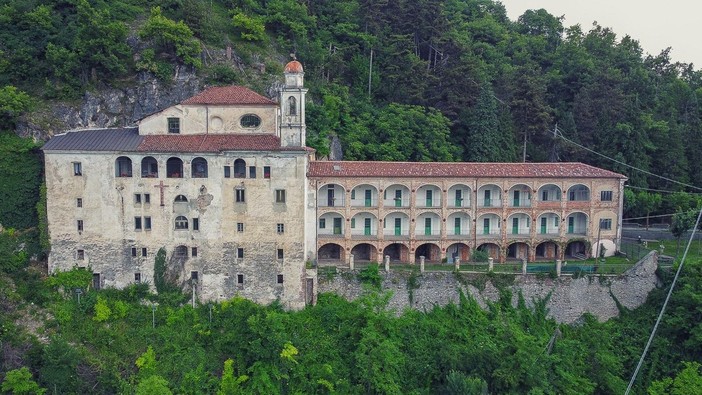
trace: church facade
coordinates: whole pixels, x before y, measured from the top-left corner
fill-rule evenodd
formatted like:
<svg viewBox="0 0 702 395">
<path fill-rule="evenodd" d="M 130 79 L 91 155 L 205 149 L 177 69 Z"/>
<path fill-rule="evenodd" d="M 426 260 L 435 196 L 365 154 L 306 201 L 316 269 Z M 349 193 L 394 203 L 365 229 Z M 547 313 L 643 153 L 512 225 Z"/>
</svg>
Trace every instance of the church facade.
<svg viewBox="0 0 702 395">
<path fill-rule="evenodd" d="M 293 310 L 315 301 L 317 264 L 347 266 L 352 255 L 356 261 L 381 261 L 388 255 L 392 262 L 415 262 L 421 255 L 430 262 L 470 259 L 474 250 L 482 250 L 500 263 L 510 259 L 551 260 L 614 252 L 620 240 L 624 176 L 578 163 L 512 164 L 348 162 L 314 161 L 314 151 L 306 147 L 304 71 L 300 62 L 292 61 L 285 68 L 285 83 L 276 102 L 243 87 L 212 87 L 185 101 L 142 119 L 136 127 L 74 131 L 55 136 L 43 147 L 46 167 L 47 210 L 51 247 L 48 266 L 51 272 L 79 267 L 91 267 L 94 287 L 122 287 L 134 282 L 153 282 L 154 266 L 159 249 L 165 251 L 167 276 L 185 289 L 191 289 L 203 300 L 220 300 L 239 295 L 265 304 L 277 300 Z"/>
</svg>

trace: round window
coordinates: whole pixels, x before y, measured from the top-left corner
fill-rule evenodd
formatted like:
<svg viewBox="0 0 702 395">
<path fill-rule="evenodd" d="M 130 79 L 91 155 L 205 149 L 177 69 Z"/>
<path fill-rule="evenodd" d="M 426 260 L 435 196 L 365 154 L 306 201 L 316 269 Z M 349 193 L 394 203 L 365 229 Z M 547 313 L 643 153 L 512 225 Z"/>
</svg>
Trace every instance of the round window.
<svg viewBox="0 0 702 395">
<path fill-rule="evenodd" d="M 261 119 L 257 115 L 251 114 L 246 114 L 241 118 L 241 122 L 240 123 L 243 128 L 255 128 L 261 125 Z"/>
</svg>

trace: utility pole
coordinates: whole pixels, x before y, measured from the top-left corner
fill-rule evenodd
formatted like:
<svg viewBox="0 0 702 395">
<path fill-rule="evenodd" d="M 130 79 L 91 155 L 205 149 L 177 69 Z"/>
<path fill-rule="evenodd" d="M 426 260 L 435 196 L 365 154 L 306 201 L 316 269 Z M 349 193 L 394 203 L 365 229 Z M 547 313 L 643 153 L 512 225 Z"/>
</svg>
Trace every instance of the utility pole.
<svg viewBox="0 0 702 395">
<path fill-rule="evenodd" d="M 372 77 L 373 57 L 373 49 L 371 49 L 370 53 L 369 72 L 368 87 L 368 91 L 369 99 L 371 96 L 371 85 Z"/>
</svg>

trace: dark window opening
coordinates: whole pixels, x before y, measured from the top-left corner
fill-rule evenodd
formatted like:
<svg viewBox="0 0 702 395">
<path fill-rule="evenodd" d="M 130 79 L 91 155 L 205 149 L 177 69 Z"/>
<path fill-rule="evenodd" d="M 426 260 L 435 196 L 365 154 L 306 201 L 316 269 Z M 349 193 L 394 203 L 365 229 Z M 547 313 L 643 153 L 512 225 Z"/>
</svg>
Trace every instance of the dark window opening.
<svg viewBox="0 0 702 395">
<path fill-rule="evenodd" d="M 282 274 L 278 274 L 277 277 L 277 283 L 279 284 L 283 284 L 283 276 Z"/>
<path fill-rule="evenodd" d="M 152 226 L 151 225 L 151 217 L 147 216 L 148 217 L 144 217 L 144 229 L 147 230 L 151 230 Z"/>
<path fill-rule="evenodd" d="M 208 165 L 207 161 L 203 158 L 198 158 L 193 159 L 191 166 L 191 177 L 196 178 L 208 178 Z"/>
<path fill-rule="evenodd" d="M 117 158 L 116 163 L 116 177 L 132 177 L 132 162 L 130 158 L 122 156 L 122 157 Z"/>
<path fill-rule="evenodd" d="M 142 159 L 141 166 L 141 176 L 147 178 L 158 178 L 158 163 L 155 158 L 151 157 L 146 157 Z"/>
<path fill-rule="evenodd" d="M 270 179 L 271 177 L 271 171 L 270 166 L 264 166 L 264 178 L 266 179 Z"/>
<path fill-rule="evenodd" d="M 73 168 L 74 176 L 81 176 L 82 174 L 82 166 L 80 162 L 73 162 Z"/>
<path fill-rule="evenodd" d="M 135 283 L 140 283 L 141 281 L 141 273 L 137 272 L 135 273 L 134 274 L 134 279 Z"/>
<path fill-rule="evenodd" d="M 186 217 L 182 216 L 178 216 L 175 220 L 175 229 L 178 230 L 187 230 L 188 228 L 188 221 Z"/>
<path fill-rule="evenodd" d="M 229 166 L 224 166 L 224 177 L 226 178 L 230 178 L 231 176 L 231 167 Z"/>
<path fill-rule="evenodd" d="M 140 217 L 134 217 L 134 224 L 135 230 L 142 230 L 142 218 Z"/>
<path fill-rule="evenodd" d="M 259 127 L 261 123 L 261 119 L 256 115 L 252 114 L 247 114 L 241 117 L 240 125 L 244 128 L 254 128 Z"/>
<path fill-rule="evenodd" d="M 244 258 L 244 249 L 242 248 L 237 248 L 237 258 Z"/>
<path fill-rule="evenodd" d="M 166 174 L 167 178 L 183 178 L 183 163 L 181 159 L 177 158 L 169 158 L 166 164 Z"/>
<path fill-rule="evenodd" d="M 281 260 L 284 259 L 284 250 L 282 249 L 277 249 L 277 259 Z"/>
<path fill-rule="evenodd" d="M 279 189 L 275 190 L 275 202 L 278 203 L 285 203 L 286 201 L 286 190 L 282 189 Z"/>
<path fill-rule="evenodd" d="M 101 289 L 101 278 L 100 273 L 93 273 L 92 285 L 95 290 L 97 290 Z"/>
<path fill-rule="evenodd" d="M 187 258 L 188 256 L 188 249 L 186 246 L 182 245 L 176 247 L 174 254 L 176 258 Z"/>
<path fill-rule="evenodd" d="M 79 208 L 82 208 L 83 206 L 83 199 L 81 198 L 77 198 L 76 202 L 76 206 Z"/>
<path fill-rule="evenodd" d="M 181 133 L 180 132 L 180 118 L 174 118 L 176 117 L 172 118 L 167 118 L 168 133 L 177 134 Z"/>
<path fill-rule="evenodd" d="M 77 252 L 77 259 L 80 260 L 84 260 L 85 258 L 84 250 L 82 249 L 78 249 Z"/>
<path fill-rule="evenodd" d="M 243 189 L 236 189 L 236 201 L 237 203 L 241 203 L 245 202 L 245 190 Z"/>
<path fill-rule="evenodd" d="M 249 178 L 255 179 L 256 177 L 256 167 L 254 166 L 249 166 Z"/>
<path fill-rule="evenodd" d="M 244 223 L 240 223 L 242 222 L 238 223 L 237 224 L 237 232 L 243 232 L 244 230 Z"/>
<path fill-rule="evenodd" d="M 136 247 L 132 247 L 131 250 L 131 256 L 133 257 L 137 257 L 137 249 Z"/>
<path fill-rule="evenodd" d="M 191 271 L 191 280 L 194 281 L 198 281 L 199 279 L 199 275 L 198 271 Z"/>
<path fill-rule="evenodd" d="M 84 225 L 83 220 L 77 220 L 77 230 L 80 232 L 84 230 Z"/>
<path fill-rule="evenodd" d="M 191 250 L 191 256 L 193 257 L 197 257 L 198 255 L 198 248 L 196 247 L 192 247 Z"/>
<path fill-rule="evenodd" d="M 141 255 L 142 257 L 146 257 L 147 255 L 147 248 L 145 247 L 144 246 L 141 250 Z"/>
<path fill-rule="evenodd" d="M 193 221 L 193 225 L 192 229 L 195 231 L 199 231 L 199 218 L 193 218 L 192 221 Z"/>
<path fill-rule="evenodd" d="M 242 159 L 236 159 L 234 163 L 234 178 L 245 178 L 246 176 L 246 164 L 244 160 Z"/>
<path fill-rule="evenodd" d="M 237 277 L 237 283 L 239 284 L 243 284 L 244 282 L 244 275 L 240 274 L 238 274 Z"/>
<path fill-rule="evenodd" d="M 188 198 L 183 195 L 177 195 L 174 200 L 174 202 L 180 203 L 184 202 L 188 202 Z"/>
</svg>

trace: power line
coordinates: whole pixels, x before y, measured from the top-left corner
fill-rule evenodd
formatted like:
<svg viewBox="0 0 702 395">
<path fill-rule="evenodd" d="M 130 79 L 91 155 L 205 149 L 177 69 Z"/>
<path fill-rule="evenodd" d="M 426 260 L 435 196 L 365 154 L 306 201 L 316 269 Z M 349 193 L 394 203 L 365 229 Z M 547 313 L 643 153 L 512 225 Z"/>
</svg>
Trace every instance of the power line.
<svg viewBox="0 0 702 395">
<path fill-rule="evenodd" d="M 663 305 L 653 328 L 650 336 L 627 388 L 624 395 L 628 395 L 635 381 L 650 346 L 655 336 L 656 332 L 671 296 L 684 264 L 688 252 L 693 240 L 701 219 L 702 217 L 702 208 L 698 215 L 697 220 L 689 239 L 681 261 L 679 265 L 672 283 Z"/>
<path fill-rule="evenodd" d="M 672 179 L 659 175 L 655 174 L 643 169 L 638 168 L 621 161 L 600 153 L 582 145 L 575 142 L 565 137 L 562 133 L 560 129 L 556 126 L 554 133 L 557 137 L 558 136 L 567 142 L 587 151 L 604 158 L 637 171 L 639 171 L 645 174 L 665 180 L 679 185 L 698 190 L 702 191 L 702 188 L 698 187 L 688 184 Z"/>
<path fill-rule="evenodd" d="M 625 185 L 625 188 L 628 188 L 642 190 L 654 192 L 671 193 L 679 193 L 696 194 L 700 194 L 700 192 L 693 192 L 675 191 L 665 190 L 640 187 L 629 185 Z"/>
</svg>

